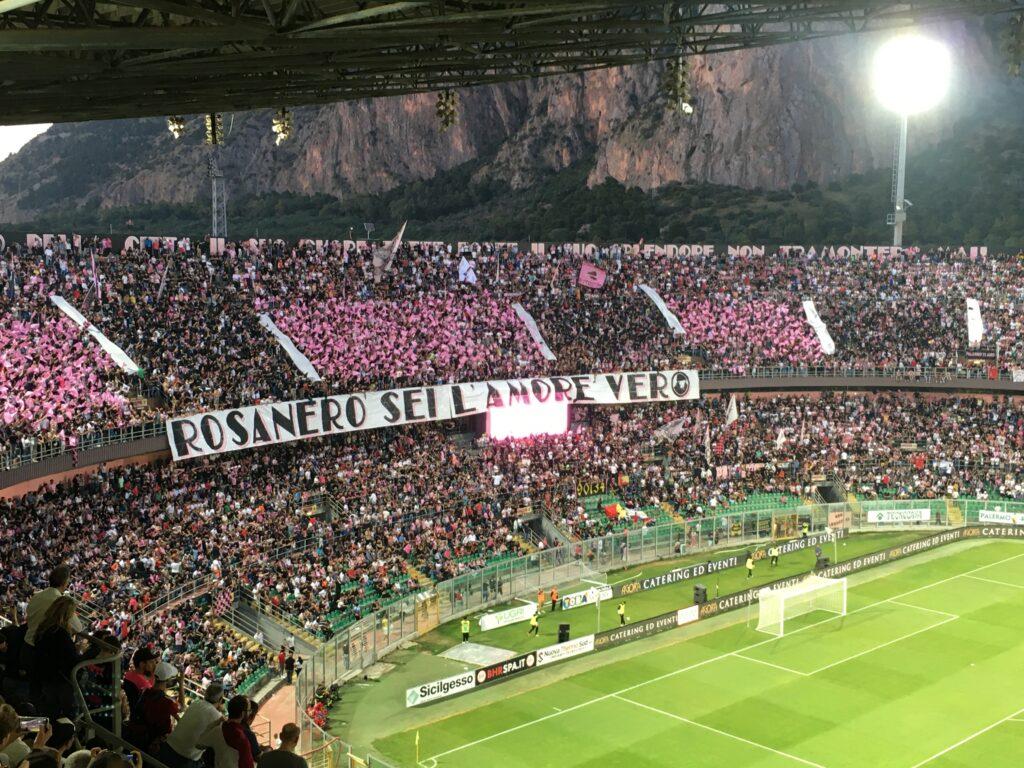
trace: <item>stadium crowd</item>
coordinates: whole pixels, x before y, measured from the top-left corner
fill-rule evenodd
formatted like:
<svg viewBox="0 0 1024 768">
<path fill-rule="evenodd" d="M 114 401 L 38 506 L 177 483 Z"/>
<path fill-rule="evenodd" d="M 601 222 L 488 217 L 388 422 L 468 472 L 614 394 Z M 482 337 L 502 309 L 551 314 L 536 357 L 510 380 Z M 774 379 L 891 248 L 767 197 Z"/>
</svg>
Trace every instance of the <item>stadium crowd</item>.
<svg viewBox="0 0 1024 768">
<path fill-rule="evenodd" d="M 0 264 L 0 290 L 7 299 L 0 314 L 0 349 L 19 349 L 25 360 L 0 368 L 0 391 L 11 393 L 0 420 L 0 449 L 10 456 L 31 451 L 33 444 L 55 438 L 72 446 L 81 435 L 163 415 L 357 389 L 550 373 L 593 372 L 686 365 L 741 373 L 767 366 L 839 365 L 916 367 L 968 365 L 964 299 L 978 299 L 986 327 L 984 353 L 1007 368 L 1023 364 L 1024 340 L 1016 310 L 1024 301 L 1024 265 L 1016 256 L 996 254 L 974 259 L 955 250 L 845 257 L 780 253 L 767 257 L 739 257 L 724 253 L 684 258 L 609 249 L 586 259 L 559 247 L 542 254 L 489 246 L 461 255 L 453 246 L 403 245 L 378 281 L 368 247 L 320 254 L 313 246 L 231 244 L 225 254 L 211 256 L 197 244 L 150 242 L 123 254 L 59 246 L 31 250 L 11 245 Z M 62 295 L 141 366 L 142 378 L 124 376 L 48 302 L 51 293 Z M 323 384 L 313 384 L 300 373 L 258 319 L 265 311 L 322 370 Z M 802 298 L 812 299 L 836 341 L 836 355 L 825 356 L 799 305 Z M 557 360 L 543 360 L 510 306 L 519 300 L 532 314 Z M 608 273 L 602 289 L 591 289 L 576 284 L 583 261 L 592 260 Z M 683 333 L 675 335 L 640 285 L 654 287 L 677 316 Z"/>
<path fill-rule="evenodd" d="M 95 625 L 123 641 L 137 641 L 138 616 L 148 615 L 170 589 L 196 579 L 213 579 L 224 589 L 246 589 L 312 628 L 330 613 L 342 624 L 418 588 L 422 578 L 438 581 L 523 551 L 516 511 L 531 505 L 549 514 L 575 536 L 606 531 L 606 520 L 586 515 L 576 496 L 576 480 L 596 478 L 617 491 L 628 507 L 670 506 L 675 515 L 698 516 L 743 502 L 755 491 L 798 497 L 812 493 L 811 477 L 833 473 L 863 497 L 1024 496 L 1024 479 L 1018 473 L 1024 441 L 1024 419 L 1013 404 L 964 398 L 926 398 L 902 395 L 846 396 L 821 395 L 750 399 L 740 403 L 738 421 L 725 425 L 722 402 L 588 410 L 566 435 L 460 445 L 435 424 L 300 443 L 182 464 L 159 463 L 109 468 L 0 502 L 1 555 L 8 567 L 0 574 L 0 587 L 23 617 L 31 594 L 44 585 L 47 564 L 60 560 L 73 567 L 71 586 Z M 173 615 L 159 622 L 161 643 L 167 646 L 180 622 Z M 315 494 L 328 494 L 332 504 L 315 515 L 307 501 Z M 659 443 L 654 431 L 669 423 L 677 436 Z"/>
</svg>

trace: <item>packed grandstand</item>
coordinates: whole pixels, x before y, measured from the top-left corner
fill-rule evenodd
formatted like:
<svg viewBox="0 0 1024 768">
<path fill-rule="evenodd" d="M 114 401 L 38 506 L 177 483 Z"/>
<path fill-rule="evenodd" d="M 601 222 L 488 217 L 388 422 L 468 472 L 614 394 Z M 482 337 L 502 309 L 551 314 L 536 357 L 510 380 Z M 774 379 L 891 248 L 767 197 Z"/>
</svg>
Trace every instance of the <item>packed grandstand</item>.
<svg viewBox="0 0 1024 768">
<path fill-rule="evenodd" d="M 51 569 L 63 562 L 82 623 L 132 664 L 140 649 L 151 649 L 197 692 L 218 682 L 226 693 L 253 691 L 279 668 L 277 644 L 224 620 L 239 601 L 273 614 L 284 629 L 314 644 L 448 580 L 551 548 L 566 547 L 578 561 L 595 555 L 591 543 L 602 536 L 720 516 L 725 531 L 742 511 L 791 509 L 823 501 L 818 488 L 830 482 L 843 499 L 1024 499 L 1024 420 L 1013 402 L 998 396 L 949 393 L 789 392 L 740 396 L 734 413 L 723 396 L 687 402 L 575 409 L 566 433 L 500 441 L 448 421 L 349 434 L 179 463 L 160 455 L 138 462 L 117 462 L 10 489 L 0 501 L 3 605 L 14 623 L 5 629 L 7 675 L 18 668 L 16 626 L 32 618 L 32 597 L 52 586 Z M 1016 316 L 1024 288 L 1024 263 L 1017 254 L 981 254 L 956 248 L 835 256 L 782 251 L 759 258 L 719 252 L 683 259 L 638 249 L 603 249 L 585 256 L 557 246 L 539 252 L 507 246 L 402 245 L 388 270 L 376 275 L 370 246 L 322 250 L 313 245 L 235 243 L 213 256 L 204 245 L 151 240 L 117 253 L 98 240 L 9 245 L 0 264 L 0 329 L 3 467 L 21 469 L 46 456 L 132 437 L 123 429 L 193 412 L 392 387 L 554 375 L 693 368 L 703 376 L 738 379 L 763 370 L 799 375 L 870 370 L 883 375 L 1009 378 L 1024 364 L 1024 333 Z M 304 375 L 260 319 L 266 313 L 318 371 L 320 382 Z M 806 317 L 800 301 L 811 299 L 836 342 L 830 355 Z M 984 344 L 969 344 L 965 302 L 977 299 L 985 325 Z M 139 366 L 134 372 L 119 368 L 88 330 L 98 329 Z M 75 716 L 78 703 L 64 698 L 33 701 L 50 717 Z M 584 265 L 607 273 L 603 287 L 587 288 L 578 280 Z M 552 354 L 545 355 L 514 308 L 526 309 Z M 676 333 L 642 286 L 653 288 L 682 328 Z M 50 298 L 59 295 L 85 317 L 81 328 Z M 324 725 L 326 704 L 309 698 L 306 714 Z M 85 658 L 77 651 L 54 664 L 67 671 Z M 553 530 L 525 525 L 529 515 L 544 517 Z"/>
</svg>

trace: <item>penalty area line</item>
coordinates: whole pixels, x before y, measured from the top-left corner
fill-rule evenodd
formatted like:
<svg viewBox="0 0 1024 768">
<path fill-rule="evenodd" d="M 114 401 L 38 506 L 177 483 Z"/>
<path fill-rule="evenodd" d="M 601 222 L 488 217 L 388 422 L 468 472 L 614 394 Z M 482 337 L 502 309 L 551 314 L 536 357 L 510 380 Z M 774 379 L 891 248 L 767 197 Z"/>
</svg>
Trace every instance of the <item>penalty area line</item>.
<svg viewBox="0 0 1024 768">
<path fill-rule="evenodd" d="M 492 740 L 521 730 L 631 691 L 675 676 L 769 643 L 776 642 L 779 638 L 772 637 L 753 644 L 700 661 L 613 692 L 596 697 L 567 708 L 517 725 L 460 745 L 435 755 L 427 759 L 435 761 L 440 758 L 488 742 Z M 959 573 L 887 598 L 881 599 L 848 612 L 847 616 L 900 599 L 997 565 L 1024 558 L 1024 552 Z M 787 636 L 791 636 L 805 630 L 843 617 L 841 614 L 820 622 L 799 628 Z"/>
<path fill-rule="evenodd" d="M 814 768 L 824 768 L 820 764 L 748 739 L 678 715 L 643 703 L 635 700 L 617 695 L 613 695 L 615 699 L 632 704 L 643 709 L 674 719 L 678 721 L 737 741 L 761 749 Z"/>
<path fill-rule="evenodd" d="M 1024 713 L 1024 707 L 999 720 L 971 734 L 966 737 L 920 762 L 915 764 L 912 768 L 919 768 L 947 754 L 952 751 L 1001 725 L 1006 722 L 1016 720 L 1018 716 Z"/>
</svg>

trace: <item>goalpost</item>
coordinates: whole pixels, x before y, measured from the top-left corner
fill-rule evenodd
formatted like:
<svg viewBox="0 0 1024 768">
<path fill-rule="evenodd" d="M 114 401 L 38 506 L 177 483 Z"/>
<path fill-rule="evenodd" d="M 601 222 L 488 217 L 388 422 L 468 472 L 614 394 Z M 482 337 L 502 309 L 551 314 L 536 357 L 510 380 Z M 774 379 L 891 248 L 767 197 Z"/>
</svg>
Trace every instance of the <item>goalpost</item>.
<svg viewBox="0 0 1024 768">
<path fill-rule="evenodd" d="M 824 611 L 845 616 L 847 612 L 847 578 L 831 579 L 812 575 L 793 586 L 775 589 L 764 589 L 759 592 L 759 603 L 760 609 L 757 630 L 780 637 L 784 635 L 786 620 L 815 611 Z"/>
</svg>

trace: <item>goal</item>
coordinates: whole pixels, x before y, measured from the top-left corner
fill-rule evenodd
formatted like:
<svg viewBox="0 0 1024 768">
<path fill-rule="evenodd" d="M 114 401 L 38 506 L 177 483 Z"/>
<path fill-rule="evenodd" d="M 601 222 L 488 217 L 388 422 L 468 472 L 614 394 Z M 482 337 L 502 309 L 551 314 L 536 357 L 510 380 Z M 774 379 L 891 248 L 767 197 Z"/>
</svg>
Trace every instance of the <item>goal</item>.
<svg viewBox="0 0 1024 768">
<path fill-rule="evenodd" d="M 787 620 L 816 611 L 823 611 L 845 616 L 847 612 L 847 578 L 833 579 L 812 575 L 792 586 L 775 589 L 764 589 L 759 592 L 759 621 L 756 630 L 777 636 L 784 635 Z"/>
</svg>

